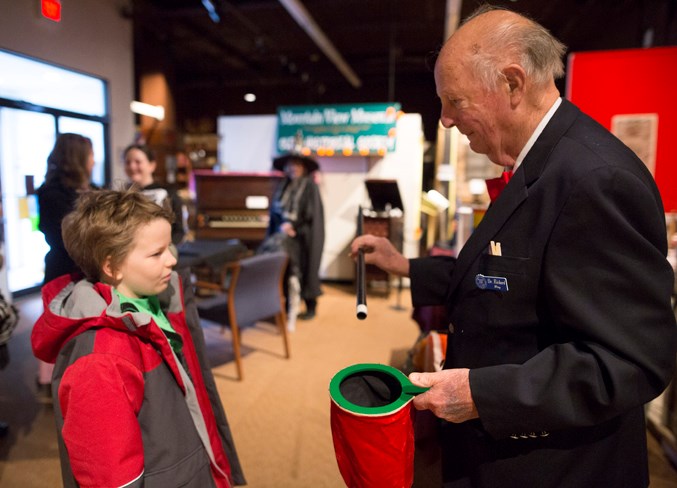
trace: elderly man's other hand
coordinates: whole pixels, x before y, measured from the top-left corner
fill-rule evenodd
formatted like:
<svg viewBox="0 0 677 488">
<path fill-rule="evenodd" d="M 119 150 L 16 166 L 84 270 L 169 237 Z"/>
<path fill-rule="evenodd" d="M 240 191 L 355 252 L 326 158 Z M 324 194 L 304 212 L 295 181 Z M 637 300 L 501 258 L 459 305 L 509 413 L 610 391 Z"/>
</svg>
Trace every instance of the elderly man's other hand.
<svg viewBox="0 0 677 488">
<path fill-rule="evenodd" d="M 433 373 L 413 373 L 409 375 L 410 381 L 416 385 L 431 388 L 426 392 L 415 397 L 413 403 L 417 410 L 430 410 L 438 417 L 451 422 L 458 423 L 479 417 L 478 413 L 472 398 L 469 383 L 469 369 L 451 369 Z"/>
</svg>

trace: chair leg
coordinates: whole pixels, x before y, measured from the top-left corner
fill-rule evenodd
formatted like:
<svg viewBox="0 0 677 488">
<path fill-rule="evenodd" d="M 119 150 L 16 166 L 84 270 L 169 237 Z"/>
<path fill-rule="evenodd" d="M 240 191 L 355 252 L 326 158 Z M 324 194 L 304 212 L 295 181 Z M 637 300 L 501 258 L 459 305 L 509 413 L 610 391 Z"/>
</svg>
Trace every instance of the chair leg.
<svg viewBox="0 0 677 488">
<path fill-rule="evenodd" d="M 241 355 L 240 344 L 240 339 L 239 335 L 238 326 L 236 323 L 231 322 L 232 342 L 233 349 L 236 365 L 238 377 L 238 380 L 243 380 L 243 372 Z"/>
<path fill-rule="evenodd" d="M 231 330 L 233 351 L 235 359 L 238 377 L 238 380 L 242 381 L 244 376 L 241 355 L 241 343 L 239 327 L 237 320 L 237 316 L 235 312 L 235 300 L 233 291 L 237 278 L 237 274 L 234 274 L 232 279 L 234 280 L 228 293 L 228 320 Z"/>
<path fill-rule="evenodd" d="M 275 315 L 275 320 L 279 330 L 283 338 L 285 353 L 285 358 L 290 358 L 290 352 L 288 332 L 286 322 L 285 315 L 283 311 Z"/>
</svg>

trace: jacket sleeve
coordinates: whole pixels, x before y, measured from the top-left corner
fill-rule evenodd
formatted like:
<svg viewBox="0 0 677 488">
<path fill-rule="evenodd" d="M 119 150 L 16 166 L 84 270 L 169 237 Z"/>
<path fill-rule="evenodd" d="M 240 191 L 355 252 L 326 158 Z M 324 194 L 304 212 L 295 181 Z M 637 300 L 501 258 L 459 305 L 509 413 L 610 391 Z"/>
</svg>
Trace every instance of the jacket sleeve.
<svg viewBox="0 0 677 488">
<path fill-rule="evenodd" d="M 448 256 L 434 256 L 412 259 L 409 261 L 410 267 L 411 290 L 412 302 L 415 307 L 430 305 L 442 305 L 446 303 L 448 296 L 448 285 L 455 267 L 456 259 Z"/>
<path fill-rule="evenodd" d="M 557 218 L 542 262 L 539 283 L 539 327 L 550 331 L 555 340 L 525 363 L 493 366 L 470 370 L 471 390 L 484 427 L 495 436 L 503 436 L 511 433 L 558 429 L 599 424 L 645 403 L 658 395 L 668 384 L 673 372 L 677 339 L 674 315 L 670 305 L 670 296 L 673 285 L 673 272 L 666 258 L 665 224 L 659 197 L 637 175 L 625 170 L 602 167 L 578 183 L 569 195 Z"/>
<path fill-rule="evenodd" d="M 79 359 L 66 370 L 58 389 L 58 398 L 64 421 L 62 433 L 74 477 L 82 487 L 106 486 L 138 486 L 144 467 L 144 460 L 142 436 L 137 417 L 142 404 L 144 387 L 142 372 L 128 361 L 118 356 L 107 354 L 90 354 Z"/>
</svg>

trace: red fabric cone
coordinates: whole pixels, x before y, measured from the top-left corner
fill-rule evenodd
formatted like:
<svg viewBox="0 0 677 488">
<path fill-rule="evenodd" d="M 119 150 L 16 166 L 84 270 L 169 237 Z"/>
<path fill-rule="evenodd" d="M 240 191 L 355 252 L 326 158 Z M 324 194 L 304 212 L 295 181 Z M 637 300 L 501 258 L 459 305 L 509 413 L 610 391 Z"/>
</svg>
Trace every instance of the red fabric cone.
<svg viewBox="0 0 677 488">
<path fill-rule="evenodd" d="M 341 474 L 348 488 L 409 488 L 413 485 L 414 447 L 413 413 L 411 401 L 397 411 L 387 415 L 377 416 L 360 415 L 344 410 L 332 400 L 331 405 L 331 428 L 336 457 Z"/>
</svg>

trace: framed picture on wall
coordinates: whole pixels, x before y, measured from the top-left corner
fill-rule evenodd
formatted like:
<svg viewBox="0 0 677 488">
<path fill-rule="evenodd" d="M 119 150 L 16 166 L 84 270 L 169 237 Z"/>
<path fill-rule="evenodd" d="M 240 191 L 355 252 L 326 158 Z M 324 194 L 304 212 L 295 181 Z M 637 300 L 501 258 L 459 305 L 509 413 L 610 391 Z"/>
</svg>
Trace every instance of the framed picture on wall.
<svg viewBox="0 0 677 488">
<path fill-rule="evenodd" d="M 658 114 L 654 113 L 647 114 L 624 114 L 614 115 L 611 119 L 611 132 L 636 153 L 639 158 L 643 161 L 654 177 L 655 175 L 658 122 Z"/>
</svg>

